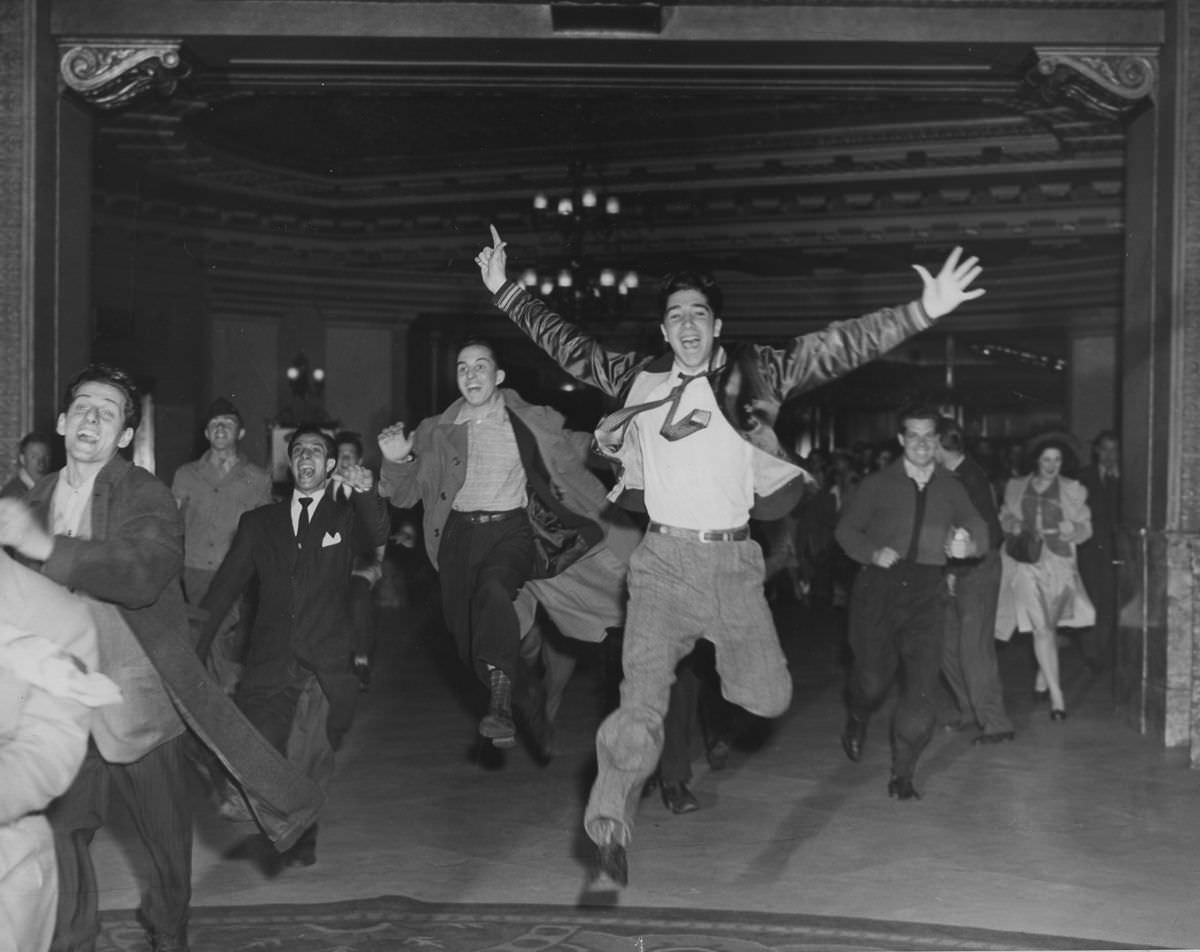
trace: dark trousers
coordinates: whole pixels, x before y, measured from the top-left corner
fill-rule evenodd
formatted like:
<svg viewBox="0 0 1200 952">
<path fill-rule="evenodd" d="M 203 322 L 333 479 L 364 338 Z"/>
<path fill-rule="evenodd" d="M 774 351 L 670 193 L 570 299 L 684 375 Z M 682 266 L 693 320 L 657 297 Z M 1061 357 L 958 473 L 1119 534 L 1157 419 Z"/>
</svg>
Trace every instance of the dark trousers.
<svg viewBox="0 0 1200 952">
<path fill-rule="evenodd" d="M 993 550 L 977 565 L 955 576 L 953 597 L 948 600 L 945 615 L 942 673 L 955 698 L 961 715 L 973 720 L 987 733 L 1003 733 L 1012 730 L 1012 724 L 1006 713 L 995 651 L 995 617 L 998 603 L 1002 569 L 1000 551 Z"/>
<path fill-rule="evenodd" d="M 873 565 L 864 567 L 855 578 L 849 610 L 849 639 L 854 658 L 848 689 L 848 704 L 851 715 L 865 720 L 884 697 L 902 667 L 899 698 L 892 716 L 892 773 L 899 778 L 912 778 L 919 757 L 931 736 L 935 720 L 935 697 L 941 665 L 946 586 L 942 568 L 899 561 L 887 570 Z"/>
<path fill-rule="evenodd" d="M 277 751 L 286 756 L 298 705 L 309 678 L 309 672 L 305 669 L 297 679 L 282 685 L 264 685 L 247 688 L 244 683 L 238 687 L 236 702 L 248 720 Z M 348 670 L 344 672 L 320 671 L 313 673 L 329 706 L 325 729 L 332 750 L 338 750 L 351 724 L 359 692 L 357 678 Z M 294 852 L 315 849 L 318 827 L 315 822 L 306 828 L 290 849 Z"/>
<path fill-rule="evenodd" d="M 93 952 L 99 931 L 97 878 L 90 857 L 90 843 L 108 817 L 110 797 L 114 790 L 127 807 L 149 861 L 147 865 L 149 879 L 141 899 L 139 918 L 154 934 L 167 940 L 185 942 L 191 893 L 192 811 L 185 752 L 186 733 L 162 744 L 132 764 L 109 764 L 91 744 L 81 769 L 69 789 L 52 803 L 46 814 L 54 831 L 59 877 L 59 900 L 52 952 Z"/>
<path fill-rule="evenodd" d="M 1096 619 L 1093 628 L 1082 630 L 1079 635 L 1081 651 L 1089 663 L 1103 669 L 1109 669 L 1113 665 L 1118 595 L 1118 574 L 1113 562 L 1116 547 L 1106 539 L 1096 538 L 1079 547 L 1077 554 L 1077 563 L 1086 592 L 1093 602 L 1096 612 Z"/>
<path fill-rule="evenodd" d="M 660 780 L 664 784 L 689 783 L 692 778 L 692 743 L 699 727 L 699 703 L 701 688 L 701 676 L 697 673 L 694 654 L 683 660 L 676 669 L 675 681 L 671 686 L 668 708 L 663 721 L 663 745 L 658 767 Z"/>
<path fill-rule="evenodd" d="M 352 651 L 357 655 L 365 655 L 369 657 L 373 652 L 375 643 L 375 624 L 372 586 L 369 580 L 359 575 L 352 575 L 347 589 L 347 600 L 352 629 L 351 633 Z"/>
<path fill-rule="evenodd" d="M 445 622 L 454 639 L 460 658 L 474 670 L 478 678 L 486 685 L 489 680 L 488 666 L 500 669 L 511 678 L 517 679 L 520 650 L 520 626 L 513 602 L 519 587 L 532 576 L 535 556 L 533 532 L 524 511 L 500 521 L 473 523 L 462 513 L 451 512 L 443 531 L 443 539 L 438 551 L 438 565 Z"/>
<path fill-rule="evenodd" d="M 720 681 L 716 673 L 712 642 L 700 640 L 691 654 L 677 666 L 675 680 L 671 687 L 668 709 L 663 721 L 663 746 L 659 764 L 659 779 L 664 784 L 691 782 L 692 776 L 692 762 L 695 739 L 700 736 L 709 750 L 718 741 L 732 742 L 743 710 L 721 697 Z"/>
</svg>

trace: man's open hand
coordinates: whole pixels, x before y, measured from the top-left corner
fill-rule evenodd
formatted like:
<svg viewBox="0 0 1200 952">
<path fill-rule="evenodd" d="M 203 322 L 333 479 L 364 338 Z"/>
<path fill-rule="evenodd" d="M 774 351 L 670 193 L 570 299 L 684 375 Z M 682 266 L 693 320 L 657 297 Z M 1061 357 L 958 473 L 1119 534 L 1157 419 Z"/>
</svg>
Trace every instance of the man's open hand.
<svg viewBox="0 0 1200 952">
<path fill-rule="evenodd" d="M 935 278 L 922 265 L 912 265 L 923 281 L 924 287 L 921 302 L 930 318 L 937 319 L 953 311 L 962 303 L 982 296 L 986 291 L 981 288 L 970 289 L 971 285 L 982 271 L 977 258 L 973 256 L 961 262 L 962 247 L 954 247 Z"/>
<path fill-rule="evenodd" d="M 377 441 L 384 459 L 393 462 L 402 462 L 412 453 L 413 437 L 405 433 L 405 424 L 400 421 L 387 427 L 380 432 Z"/>
</svg>

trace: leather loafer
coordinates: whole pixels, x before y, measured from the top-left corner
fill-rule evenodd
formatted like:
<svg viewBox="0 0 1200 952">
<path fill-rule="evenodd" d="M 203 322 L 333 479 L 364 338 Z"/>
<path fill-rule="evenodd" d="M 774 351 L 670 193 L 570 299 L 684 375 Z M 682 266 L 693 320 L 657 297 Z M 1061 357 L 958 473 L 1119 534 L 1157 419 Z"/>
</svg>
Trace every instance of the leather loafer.
<svg viewBox="0 0 1200 952">
<path fill-rule="evenodd" d="M 867 721 L 850 715 L 847 720 L 841 739 L 843 749 L 850 760 L 857 763 L 861 760 L 863 744 L 864 744 L 867 725 Z"/>
<path fill-rule="evenodd" d="M 920 795 L 913 785 L 911 778 L 906 778 L 892 777 L 888 785 L 888 796 L 903 800 L 920 800 Z"/>
<path fill-rule="evenodd" d="M 626 850 L 624 846 L 614 840 L 609 842 L 598 845 L 598 883 L 610 882 L 617 887 L 625 887 L 628 883 L 628 870 Z"/>
<path fill-rule="evenodd" d="M 995 744 L 1015 740 L 1015 731 L 1011 730 L 1002 732 L 988 733 L 982 733 L 976 736 L 972 742 L 975 745 L 984 745 Z"/>
<path fill-rule="evenodd" d="M 661 795 L 664 805 L 675 814 L 684 814 L 699 810 L 699 803 L 685 783 L 678 783 L 662 783 L 661 788 Z"/>
</svg>

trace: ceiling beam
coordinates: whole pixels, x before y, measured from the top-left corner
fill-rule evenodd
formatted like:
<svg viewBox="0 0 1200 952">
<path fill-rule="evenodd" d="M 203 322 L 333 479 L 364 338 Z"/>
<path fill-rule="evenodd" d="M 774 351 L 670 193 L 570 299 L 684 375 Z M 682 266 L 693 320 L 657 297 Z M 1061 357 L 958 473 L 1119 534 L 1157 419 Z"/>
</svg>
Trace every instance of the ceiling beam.
<svg viewBox="0 0 1200 952">
<path fill-rule="evenodd" d="M 927 43 L 932 36 L 940 43 L 1103 44 L 1161 44 L 1165 38 L 1163 4 L 1154 0 L 1095 0 L 1078 4 L 976 1 L 969 4 L 849 3 L 663 3 L 660 33 L 588 31 L 555 32 L 551 3 L 497 2 L 360 2 L 356 0 L 252 0 L 52 0 L 50 27 L 55 36 L 89 38 L 166 36 L 232 36 L 305 40 L 370 36 L 385 40 L 461 40 L 541 39 L 563 52 L 599 40 L 629 45 L 786 40 L 838 46 L 857 43 Z"/>
</svg>

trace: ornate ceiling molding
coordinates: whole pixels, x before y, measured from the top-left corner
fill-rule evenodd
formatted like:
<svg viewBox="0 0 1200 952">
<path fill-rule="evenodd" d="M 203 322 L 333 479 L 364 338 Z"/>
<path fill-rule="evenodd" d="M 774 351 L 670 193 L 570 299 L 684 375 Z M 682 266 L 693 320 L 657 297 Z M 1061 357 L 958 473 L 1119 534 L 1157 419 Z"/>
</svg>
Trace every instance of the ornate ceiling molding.
<svg viewBox="0 0 1200 952">
<path fill-rule="evenodd" d="M 1159 71 L 1157 52 L 1148 48 L 1036 47 L 1037 60 L 1035 84 L 1049 103 L 1071 102 L 1090 114 L 1110 119 L 1120 119 L 1156 92 Z"/>
<path fill-rule="evenodd" d="M 181 42 L 177 40 L 144 41 L 68 42 L 61 43 L 60 75 L 65 84 L 91 104 L 103 109 L 114 109 L 152 90 L 167 97 L 173 93 L 179 80 L 189 72 L 181 52 Z"/>
</svg>

